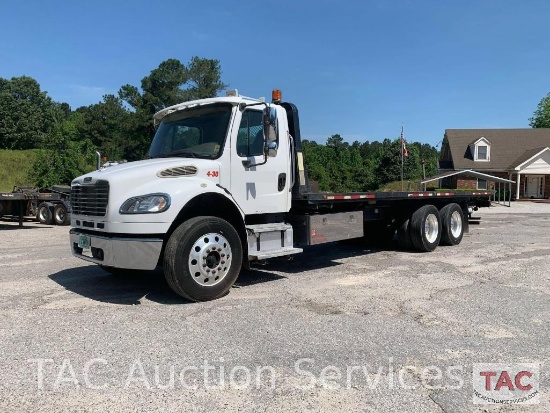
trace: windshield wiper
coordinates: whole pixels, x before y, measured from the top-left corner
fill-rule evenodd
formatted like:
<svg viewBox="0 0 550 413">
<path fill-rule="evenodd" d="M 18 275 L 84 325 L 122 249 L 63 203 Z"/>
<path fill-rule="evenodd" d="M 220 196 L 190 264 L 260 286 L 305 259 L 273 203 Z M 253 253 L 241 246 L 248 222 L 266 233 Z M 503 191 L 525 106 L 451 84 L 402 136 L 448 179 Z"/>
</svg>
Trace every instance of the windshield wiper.
<svg viewBox="0 0 550 413">
<path fill-rule="evenodd" d="M 159 158 L 176 157 L 188 157 L 197 158 L 197 153 L 196 155 L 193 151 L 185 150 L 179 150 L 177 151 L 172 152 L 165 154 L 163 154 L 158 156 Z"/>
</svg>

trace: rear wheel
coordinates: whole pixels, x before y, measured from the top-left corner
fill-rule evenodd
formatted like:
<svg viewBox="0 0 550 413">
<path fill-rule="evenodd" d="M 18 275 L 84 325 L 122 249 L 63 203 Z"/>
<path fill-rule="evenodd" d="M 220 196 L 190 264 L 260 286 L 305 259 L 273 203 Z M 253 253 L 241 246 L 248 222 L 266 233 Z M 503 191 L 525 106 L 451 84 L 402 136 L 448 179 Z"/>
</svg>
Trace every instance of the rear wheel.
<svg viewBox="0 0 550 413">
<path fill-rule="evenodd" d="M 166 279 L 170 287 L 179 295 L 192 301 L 206 301 L 218 298 L 226 294 L 237 279 L 241 268 L 243 252 L 239 236 L 235 229 L 225 220 L 215 217 L 195 217 L 181 224 L 173 233 L 167 243 L 164 258 L 164 270 Z"/>
<path fill-rule="evenodd" d="M 441 244 L 446 245 L 458 245 L 462 240 L 464 232 L 464 215 L 460 206 L 455 203 L 447 205 L 440 210 L 440 214 L 442 225 L 442 231 Z"/>
<path fill-rule="evenodd" d="M 48 202 L 42 202 L 38 207 L 37 213 L 37 217 L 38 221 L 42 224 L 49 225 L 53 224 L 54 220 L 53 215 L 53 208 L 54 210 L 53 204 L 52 204 Z"/>
<path fill-rule="evenodd" d="M 433 251 L 439 244 L 441 237 L 441 221 L 439 212 L 435 206 L 431 205 L 424 205 L 413 213 L 410 220 L 410 229 L 409 229 L 412 242 L 415 248 L 420 251 L 425 252 Z"/>
<path fill-rule="evenodd" d="M 53 213 L 54 220 L 57 226 L 58 225 L 68 225 L 70 222 L 70 214 L 67 210 L 64 204 L 56 204 Z"/>
</svg>

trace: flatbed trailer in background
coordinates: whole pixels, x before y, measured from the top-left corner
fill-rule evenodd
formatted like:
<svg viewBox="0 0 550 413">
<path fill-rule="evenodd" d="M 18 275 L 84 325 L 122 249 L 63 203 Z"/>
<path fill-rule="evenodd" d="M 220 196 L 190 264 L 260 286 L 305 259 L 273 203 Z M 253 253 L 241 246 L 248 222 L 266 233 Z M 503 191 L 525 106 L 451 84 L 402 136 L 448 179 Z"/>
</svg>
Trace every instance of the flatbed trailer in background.
<svg viewBox="0 0 550 413">
<path fill-rule="evenodd" d="M 15 187 L 12 192 L 0 192 L 0 218 L 5 217 L 10 217 L 18 220 L 19 226 L 23 226 L 24 219 L 31 219 L 47 225 L 69 225 L 70 221 L 70 186 L 55 185 L 50 188 Z"/>
</svg>

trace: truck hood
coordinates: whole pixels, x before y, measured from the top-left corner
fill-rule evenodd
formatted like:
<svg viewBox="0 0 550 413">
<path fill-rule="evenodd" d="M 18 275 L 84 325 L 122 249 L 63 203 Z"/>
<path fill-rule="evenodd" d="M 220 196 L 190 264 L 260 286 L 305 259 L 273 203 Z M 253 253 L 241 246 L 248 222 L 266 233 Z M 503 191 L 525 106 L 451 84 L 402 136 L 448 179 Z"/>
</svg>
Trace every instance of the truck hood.
<svg viewBox="0 0 550 413">
<path fill-rule="evenodd" d="M 123 181 L 127 187 L 149 181 L 159 179 L 199 176 L 208 179 L 207 170 L 219 170 L 219 163 L 214 160 L 187 158 L 158 158 L 120 164 L 95 171 L 79 177 L 73 180 L 73 184 L 80 183 L 93 183 L 98 180 L 106 180 L 112 183 Z"/>
</svg>

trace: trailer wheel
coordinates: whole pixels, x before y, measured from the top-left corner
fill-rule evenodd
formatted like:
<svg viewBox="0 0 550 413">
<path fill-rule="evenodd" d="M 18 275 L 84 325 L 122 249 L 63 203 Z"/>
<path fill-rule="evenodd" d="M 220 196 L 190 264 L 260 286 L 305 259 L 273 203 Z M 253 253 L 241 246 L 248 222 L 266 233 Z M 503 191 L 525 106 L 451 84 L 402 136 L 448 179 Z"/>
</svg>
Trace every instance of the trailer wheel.
<svg viewBox="0 0 550 413">
<path fill-rule="evenodd" d="M 441 237 L 441 220 L 439 212 L 435 206 L 431 205 L 424 205 L 413 213 L 410 222 L 410 233 L 412 242 L 415 248 L 420 251 L 425 252 L 433 251 L 439 244 Z"/>
<path fill-rule="evenodd" d="M 413 248 L 413 245 L 410 232 L 410 219 L 406 219 L 398 226 L 397 231 L 397 238 L 399 246 L 405 250 L 409 250 Z"/>
<path fill-rule="evenodd" d="M 446 245 L 459 245 L 462 239 L 464 232 L 464 215 L 461 207 L 456 202 L 445 206 L 440 210 L 440 214 L 442 225 L 442 231 L 441 244 Z"/>
<path fill-rule="evenodd" d="M 53 214 L 54 205 L 48 202 L 43 202 L 38 206 L 37 215 L 37 220 L 42 224 L 48 225 L 52 225 L 54 221 Z"/>
<path fill-rule="evenodd" d="M 70 223 L 70 214 L 67 210 L 64 204 L 57 204 L 54 208 L 53 214 L 54 220 L 56 225 L 69 225 Z"/>
<path fill-rule="evenodd" d="M 240 238 L 235 229 L 225 220 L 215 217 L 195 217 L 181 224 L 173 233 L 167 243 L 164 256 L 164 269 L 165 277 L 171 289 L 184 298 L 194 301 L 206 301 L 218 298 L 226 294 L 235 282 L 241 269 L 243 251 Z"/>
</svg>

